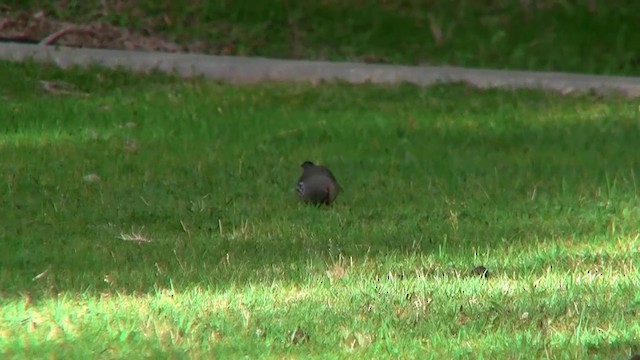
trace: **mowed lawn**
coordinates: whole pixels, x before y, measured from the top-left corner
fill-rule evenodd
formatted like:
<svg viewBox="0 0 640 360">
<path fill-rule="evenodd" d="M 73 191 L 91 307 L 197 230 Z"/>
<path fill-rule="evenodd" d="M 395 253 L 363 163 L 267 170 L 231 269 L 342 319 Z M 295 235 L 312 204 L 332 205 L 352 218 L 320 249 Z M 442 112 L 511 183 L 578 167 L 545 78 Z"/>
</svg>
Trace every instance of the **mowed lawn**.
<svg viewBox="0 0 640 360">
<path fill-rule="evenodd" d="M 431 87 L 276 84 L 238 86 L 100 70 L 64 71 L 37 66 L 0 63 L 0 307 L 0 346 L 2 358 L 244 358 L 485 358 L 584 358 L 623 359 L 640 350 L 639 236 L 640 116 L 638 101 L 612 97 L 572 96 L 530 91 L 483 91 L 460 85 Z M 304 159 L 329 165 L 345 190 L 333 207 L 314 208 L 298 203 L 294 190 Z M 473 268 L 486 266 L 488 278 L 474 275 Z"/>
</svg>

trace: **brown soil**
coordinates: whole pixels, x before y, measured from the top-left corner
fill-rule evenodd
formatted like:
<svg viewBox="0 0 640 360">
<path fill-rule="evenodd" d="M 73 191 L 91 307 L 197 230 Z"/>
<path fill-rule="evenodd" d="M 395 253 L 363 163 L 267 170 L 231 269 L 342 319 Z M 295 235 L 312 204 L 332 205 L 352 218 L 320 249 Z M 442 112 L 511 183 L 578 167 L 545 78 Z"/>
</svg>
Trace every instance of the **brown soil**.
<svg viewBox="0 0 640 360">
<path fill-rule="evenodd" d="M 78 47 L 101 48 L 129 50 L 163 51 L 168 52 L 194 52 L 203 53 L 208 52 L 205 44 L 200 42 L 185 45 L 181 45 L 167 40 L 158 35 L 137 33 L 124 28 L 97 21 L 81 24 L 76 24 L 47 17 L 42 11 L 32 14 L 25 12 L 15 12 L 0 14 L 0 41 L 14 41 Z"/>
</svg>

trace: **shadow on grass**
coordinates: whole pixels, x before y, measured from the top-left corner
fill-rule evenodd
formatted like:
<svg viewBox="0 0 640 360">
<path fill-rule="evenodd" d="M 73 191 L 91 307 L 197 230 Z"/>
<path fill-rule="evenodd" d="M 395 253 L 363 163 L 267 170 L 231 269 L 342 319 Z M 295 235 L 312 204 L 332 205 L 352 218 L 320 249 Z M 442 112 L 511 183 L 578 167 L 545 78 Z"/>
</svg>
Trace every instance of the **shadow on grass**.
<svg viewBox="0 0 640 360">
<path fill-rule="evenodd" d="M 201 48 L 217 54 L 340 60 L 354 60 L 389 63 L 419 63 L 500 68 L 591 72 L 617 74 L 640 74 L 638 63 L 639 46 L 635 35 L 640 31 L 637 14 L 640 10 L 637 1 L 621 0 L 611 3 L 605 1 L 545 2 L 522 2 L 506 1 L 474 2 L 459 0 L 407 1 L 383 2 L 371 0 L 307 2 L 288 2 L 266 0 L 259 3 L 243 1 L 216 1 L 204 5 L 197 1 L 137 1 L 106 8 L 99 2 L 78 2 L 71 6 L 63 6 L 44 0 L 11 0 L 7 9 L 23 9 L 32 14 L 42 11 L 45 18 L 56 18 L 72 22 L 95 21 L 95 13 L 106 13 L 99 20 L 146 34 L 157 35 Z M 110 39 L 104 34 L 97 35 L 106 45 L 121 43 L 121 39 Z"/>
<path fill-rule="evenodd" d="M 340 257 L 371 260 L 372 272 L 386 273 L 387 269 L 453 274 L 474 267 L 476 252 L 500 274 L 542 272 L 547 267 L 572 269 L 571 244 L 615 242 L 636 236 L 640 210 L 637 204 L 640 128 L 636 111 L 630 101 L 562 98 L 536 93 L 481 92 L 458 86 L 416 91 L 414 87 L 375 88 L 361 95 L 356 87 L 303 88 L 261 88 L 210 88 L 212 102 L 192 100 L 191 95 L 208 93 L 196 85 L 189 92 L 167 91 L 180 99 L 177 104 L 157 102 L 165 88 L 103 116 L 96 111 L 99 100 L 66 101 L 49 112 L 53 118 L 70 113 L 70 121 L 31 120 L 37 125 L 5 130 L 2 151 L 2 236 L 5 240 L 0 279 L 4 298 L 31 292 L 35 297 L 67 291 L 95 295 L 106 292 L 151 292 L 164 287 L 209 286 L 223 288 L 245 283 L 308 280 L 309 273 L 322 273 Z M 334 208 L 310 208 L 297 203 L 293 191 L 300 161 L 321 160 L 333 169 L 345 189 Z M 567 243 L 567 254 L 545 253 L 545 246 Z M 127 98 L 126 94 L 104 100 L 110 107 Z M 138 112 L 134 127 L 126 127 L 130 114 Z M 96 173 L 101 181 L 83 181 L 83 176 Z M 89 123 L 97 127 L 97 138 L 86 131 Z M 17 115 L 16 121 L 29 121 L 28 115 Z M 218 100 L 222 93 L 235 100 Z M 48 113 L 31 110 L 30 115 Z"/>
</svg>

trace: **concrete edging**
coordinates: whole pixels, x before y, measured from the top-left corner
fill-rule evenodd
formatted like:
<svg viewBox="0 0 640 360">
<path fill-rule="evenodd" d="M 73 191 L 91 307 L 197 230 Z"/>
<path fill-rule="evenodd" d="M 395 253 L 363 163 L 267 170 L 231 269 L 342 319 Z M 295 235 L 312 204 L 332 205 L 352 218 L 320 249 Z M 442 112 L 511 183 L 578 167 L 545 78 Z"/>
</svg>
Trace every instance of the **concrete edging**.
<svg viewBox="0 0 640 360">
<path fill-rule="evenodd" d="M 406 82 L 424 86 L 440 83 L 463 82 L 482 88 L 535 88 L 559 91 L 563 93 L 591 91 L 602 94 L 614 92 L 631 97 L 640 97 L 640 77 L 609 76 L 547 72 L 476 69 L 456 67 L 386 65 L 302 60 L 282 60 L 262 58 L 237 57 L 194 54 L 60 47 L 12 43 L 0 44 L 0 60 L 23 61 L 30 59 L 39 62 L 53 63 L 61 67 L 99 65 L 113 68 L 118 67 L 129 70 L 146 72 L 155 70 L 187 77 L 192 76 L 204 76 L 208 78 L 236 83 L 252 83 L 264 81 L 292 81 L 297 82 L 344 81 L 350 83 L 395 83 Z"/>
</svg>

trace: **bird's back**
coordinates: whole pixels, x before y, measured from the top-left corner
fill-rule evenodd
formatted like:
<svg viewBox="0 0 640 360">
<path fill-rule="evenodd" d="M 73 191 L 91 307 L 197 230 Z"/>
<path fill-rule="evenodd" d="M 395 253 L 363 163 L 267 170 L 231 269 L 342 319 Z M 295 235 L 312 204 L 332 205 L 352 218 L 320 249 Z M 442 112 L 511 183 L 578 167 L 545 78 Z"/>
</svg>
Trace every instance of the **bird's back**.
<svg viewBox="0 0 640 360">
<path fill-rule="evenodd" d="M 299 180 L 298 192 L 303 200 L 314 203 L 323 203 L 328 204 L 334 201 L 340 191 L 340 187 L 332 173 L 324 166 L 313 165 L 306 168 Z"/>
</svg>

